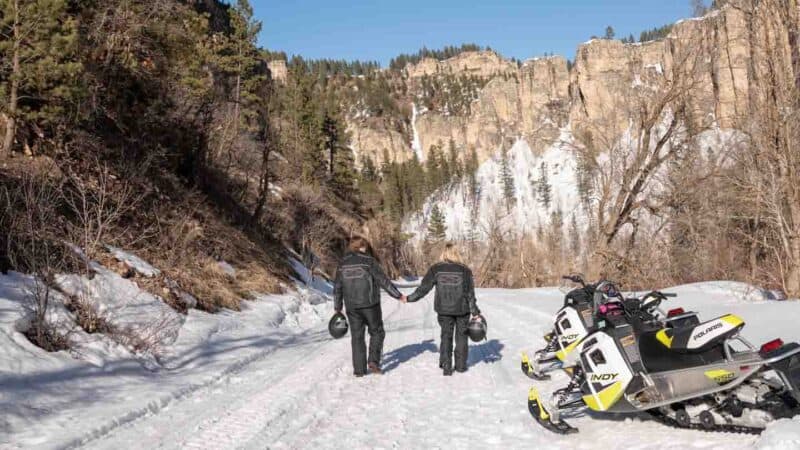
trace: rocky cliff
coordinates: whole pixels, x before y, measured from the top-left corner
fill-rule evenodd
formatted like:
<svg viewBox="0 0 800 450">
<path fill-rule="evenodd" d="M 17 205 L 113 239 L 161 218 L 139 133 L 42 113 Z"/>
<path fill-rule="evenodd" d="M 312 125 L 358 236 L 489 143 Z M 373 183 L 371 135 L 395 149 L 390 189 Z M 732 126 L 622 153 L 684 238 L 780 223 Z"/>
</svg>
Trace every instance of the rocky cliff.
<svg viewBox="0 0 800 450">
<path fill-rule="evenodd" d="M 519 65 L 490 51 L 464 53 L 444 61 L 427 58 L 408 66 L 402 75 L 409 88 L 407 127 L 401 130 L 355 121 L 349 122 L 356 152 L 380 158 L 384 148 L 395 160 L 404 160 L 410 157 L 417 142 L 417 151 L 423 158 L 433 144 L 453 140 L 460 149 L 475 147 L 481 160 L 487 160 L 501 145 L 517 138 L 524 138 L 535 151 L 550 145 L 564 126 L 576 131 L 587 123 L 615 122 L 621 133 L 629 115 L 635 113 L 638 104 L 648 93 L 661 89 L 673 82 L 677 73 L 691 71 L 692 83 L 687 92 L 694 117 L 706 125 L 710 122 L 721 128 L 733 128 L 747 110 L 749 86 L 757 80 L 749 61 L 755 47 L 778 44 L 777 52 L 789 60 L 797 49 L 797 32 L 786 29 L 797 14 L 797 1 L 773 1 L 748 2 L 747 7 L 730 4 L 703 17 L 677 22 L 666 39 L 642 43 L 627 44 L 614 40 L 592 40 L 579 46 L 570 71 L 564 57 L 530 59 Z M 415 96 L 423 79 L 448 76 L 466 75 L 482 78 L 485 83 L 472 103 L 468 113 L 456 114 L 450 111 L 426 110 Z"/>
</svg>

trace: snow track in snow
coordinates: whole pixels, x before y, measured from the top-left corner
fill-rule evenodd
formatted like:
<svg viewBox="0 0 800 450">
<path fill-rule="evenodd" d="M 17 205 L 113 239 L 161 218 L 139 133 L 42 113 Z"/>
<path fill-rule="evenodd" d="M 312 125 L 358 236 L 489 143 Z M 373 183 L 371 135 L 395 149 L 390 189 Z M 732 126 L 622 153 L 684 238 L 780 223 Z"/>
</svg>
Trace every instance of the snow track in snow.
<svg viewBox="0 0 800 450">
<path fill-rule="evenodd" d="M 519 354 L 543 346 L 542 334 L 550 329 L 552 315 L 562 302 L 563 295 L 556 289 L 501 290 L 480 288 L 477 301 L 489 322 L 488 341 L 470 344 L 469 372 L 444 378 L 438 366 L 439 329 L 430 298 L 406 306 L 386 297 L 383 303 L 386 332 L 383 376 L 352 377 L 349 339 L 331 340 L 322 326 L 281 343 L 278 348 L 211 387 L 188 396 L 151 415 L 121 427 L 86 445 L 90 448 L 201 448 L 205 449 L 386 448 L 426 448 L 487 446 L 491 448 L 584 449 L 602 448 L 659 449 L 727 449 L 753 448 L 759 437 L 671 429 L 643 416 L 618 417 L 579 415 L 568 420 L 581 431 L 577 435 L 559 436 L 542 429 L 530 418 L 526 407 L 527 391 L 532 382 L 519 371 Z M 771 327 L 772 318 L 797 310 L 800 305 L 770 302 L 722 301 L 713 295 L 687 296 L 670 301 L 671 305 L 699 310 L 705 319 L 730 311 L 750 320 L 744 334 L 758 343 L 776 333 L 788 340 L 799 339 L 794 326 L 785 321 Z M 567 383 L 567 374 L 554 373 L 552 380 L 535 383 L 544 392 L 549 392 Z"/>
</svg>

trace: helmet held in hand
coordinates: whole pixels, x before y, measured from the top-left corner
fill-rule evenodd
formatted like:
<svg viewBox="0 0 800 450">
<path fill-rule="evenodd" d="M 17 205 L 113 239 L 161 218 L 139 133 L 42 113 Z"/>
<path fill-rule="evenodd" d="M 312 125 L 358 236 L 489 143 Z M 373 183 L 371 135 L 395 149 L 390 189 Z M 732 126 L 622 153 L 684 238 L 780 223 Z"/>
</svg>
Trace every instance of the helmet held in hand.
<svg viewBox="0 0 800 450">
<path fill-rule="evenodd" d="M 487 334 L 487 322 L 483 316 L 478 316 L 472 318 L 468 324 L 467 329 L 467 333 L 470 339 L 474 342 L 479 342 L 485 339 Z"/>
<path fill-rule="evenodd" d="M 343 337 L 347 334 L 348 330 L 348 323 L 345 316 L 340 312 L 336 312 L 330 320 L 328 327 L 330 333 L 333 338 L 338 339 Z"/>
</svg>

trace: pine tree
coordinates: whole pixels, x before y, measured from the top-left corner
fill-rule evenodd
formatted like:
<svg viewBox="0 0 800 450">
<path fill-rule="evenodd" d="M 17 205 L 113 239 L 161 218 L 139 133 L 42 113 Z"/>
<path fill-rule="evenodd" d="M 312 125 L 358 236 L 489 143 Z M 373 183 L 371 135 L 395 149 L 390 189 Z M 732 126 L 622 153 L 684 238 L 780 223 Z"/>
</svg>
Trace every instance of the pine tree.
<svg viewBox="0 0 800 450">
<path fill-rule="evenodd" d="M 417 210 L 421 207 L 427 196 L 426 181 L 426 175 L 422 165 L 419 160 L 415 152 L 411 159 L 407 164 L 409 168 L 407 172 L 408 176 L 407 182 L 412 197 L 411 209 Z"/>
<path fill-rule="evenodd" d="M 576 216 L 573 212 L 571 219 L 569 231 L 570 245 L 570 249 L 573 255 L 576 256 L 580 254 L 581 246 L 581 241 L 580 230 L 577 221 Z"/>
<path fill-rule="evenodd" d="M 5 123 L 5 134 L 0 145 L 0 158 L 11 153 L 19 126 L 35 122 L 40 129 L 55 128 L 57 123 L 65 123 L 70 116 L 66 111 L 70 104 L 75 104 L 82 91 L 79 81 L 82 67 L 76 56 L 78 36 L 76 22 L 67 13 L 68 4 L 67 0 L 0 0 L 0 115 Z"/>
<path fill-rule="evenodd" d="M 285 117 L 286 125 L 284 129 L 285 150 L 293 172 L 298 175 L 299 181 L 307 185 L 317 186 L 324 178 L 328 165 L 328 157 L 322 153 L 321 144 L 322 118 L 316 78 L 307 72 L 305 66 L 299 58 L 295 57 L 289 67 L 289 74 L 285 88 L 283 111 L 285 111 Z"/>
<path fill-rule="evenodd" d="M 556 208 L 550 215 L 550 231 L 549 236 L 551 240 L 550 245 L 550 250 L 553 255 L 561 255 L 563 248 L 563 214 L 560 208 Z"/>
<path fill-rule="evenodd" d="M 542 205 L 547 209 L 549 209 L 552 200 L 552 196 L 551 187 L 549 183 L 547 172 L 547 166 L 545 162 L 542 162 L 540 168 L 540 176 L 537 182 L 537 198 Z"/>
<path fill-rule="evenodd" d="M 458 153 L 455 142 L 451 137 L 449 144 L 449 152 L 448 161 L 452 175 L 452 179 L 457 181 L 461 179 L 463 175 L 463 171 L 458 155 Z"/>
<path fill-rule="evenodd" d="M 608 25 L 605 31 L 605 35 L 604 37 L 609 40 L 614 39 L 615 35 L 615 32 L 612 26 Z"/>
<path fill-rule="evenodd" d="M 515 204 L 516 200 L 515 182 L 513 173 L 511 169 L 508 157 L 508 152 L 504 150 L 501 153 L 500 180 L 501 181 L 502 191 L 508 213 Z"/>
<path fill-rule="evenodd" d="M 479 204 L 480 196 L 480 187 L 477 176 L 477 172 L 479 167 L 477 153 L 475 147 L 471 147 L 466 161 L 464 170 L 467 177 L 467 183 L 468 195 L 473 207 L 473 212 L 477 212 L 477 205 Z"/>
<path fill-rule="evenodd" d="M 384 210 L 393 220 L 398 221 L 402 219 L 405 212 L 403 206 L 403 194 L 398 167 L 396 163 L 385 160 L 383 171 Z"/>
<path fill-rule="evenodd" d="M 253 9 L 248 0 L 238 0 L 235 6 L 229 9 L 231 32 L 227 34 L 218 33 L 214 38 L 215 67 L 223 75 L 232 80 L 233 84 L 232 98 L 233 110 L 231 119 L 233 128 L 229 135 L 236 136 L 240 128 L 246 128 L 255 114 L 253 104 L 257 102 L 257 87 L 266 77 L 257 70 L 261 63 L 260 56 L 256 49 L 256 41 L 261 29 L 261 22 L 254 19 Z M 229 145 L 234 138 L 227 136 L 222 136 L 223 145 Z"/>
<path fill-rule="evenodd" d="M 441 161 L 440 154 L 440 148 L 436 145 L 432 145 L 429 150 L 426 161 L 426 168 L 428 183 L 428 194 L 435 192 L 442 184 L 443 179 L 440 165 Z"/>
<path fill-rule="evenodd" d="M 446 230 L 445 217 L 436 204 L 432 208 L 427 229 L 428 233 L 427 240 L 435 242 L 440 242 L 446 239 Z"/>
<path fill-rule="evenodd" d="M 383 195 L 382 194 L 379 185 L 380 178 L 374 162 L 369 156 L 364 156 L 362 160 L 361 167 L 358 178 L 358 191 L 360 199 L 360 203 L 369 211 L 377 211 L 380 207 Z"/>
</svg>

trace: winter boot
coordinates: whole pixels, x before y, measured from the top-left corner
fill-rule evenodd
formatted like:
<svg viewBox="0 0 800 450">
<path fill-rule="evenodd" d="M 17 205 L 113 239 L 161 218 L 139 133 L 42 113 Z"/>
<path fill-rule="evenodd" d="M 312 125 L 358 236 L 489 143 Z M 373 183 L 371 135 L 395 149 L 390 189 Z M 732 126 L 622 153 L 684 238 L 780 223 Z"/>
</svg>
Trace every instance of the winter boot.
<svg viewBox="0 0 800 450">
<path fill-rule="evenodd" d="M 382 371 L 378 364 L 371 361 L 368 365 L 368 369 L 372 374 L 381 375 Z"/>
</svg>

